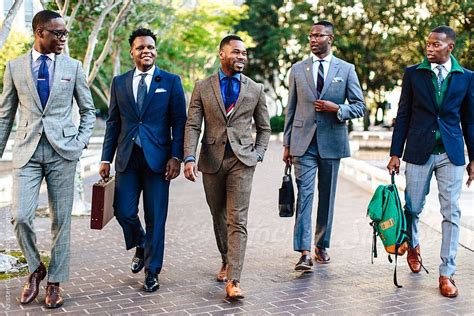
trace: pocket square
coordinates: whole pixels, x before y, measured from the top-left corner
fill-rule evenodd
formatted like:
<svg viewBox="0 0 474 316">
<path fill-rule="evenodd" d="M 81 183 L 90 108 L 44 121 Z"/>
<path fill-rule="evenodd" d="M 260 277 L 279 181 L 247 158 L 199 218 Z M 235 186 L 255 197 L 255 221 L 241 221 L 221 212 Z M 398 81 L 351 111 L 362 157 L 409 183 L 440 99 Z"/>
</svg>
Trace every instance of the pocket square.
<svg viewBox="0 0 474 316">
<path fill-rule="evenodd" d="M 332 81 L 333 83 L 342 82 L 344 81 L 344 79 L 340 77 L 335 77 Z"/>
<path fill-rule="evenodd" d="M 69 78 L 61 78 L 61 82 L 69 82 L 72 80 Z"/>
<path fill-rule="evenodd" d="M 162 93 L 167 92 L 167 90 L 162 88 L 157 88 L 154 93 Z"/>
</svg>

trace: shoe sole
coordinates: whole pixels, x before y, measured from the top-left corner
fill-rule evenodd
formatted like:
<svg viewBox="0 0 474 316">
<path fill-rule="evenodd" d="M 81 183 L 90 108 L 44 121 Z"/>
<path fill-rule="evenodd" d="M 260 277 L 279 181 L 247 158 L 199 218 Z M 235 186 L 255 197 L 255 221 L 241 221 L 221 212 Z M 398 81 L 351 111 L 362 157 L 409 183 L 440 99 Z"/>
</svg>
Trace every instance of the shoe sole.
<svg viewBox="0 0 474 316">
<path fill-rule="evenodd" d="M 64 304 L 62 303 L 54 305 L 47 305 L 45 304 L 44 306 L 49 309 L 55 309 L 60 307 Z"/>
<path fill-rule="evenodd" d="M 227 278 L 219 279 L 221 278 L 217 278 L 215 279 L 219 282 L 227 282 Z"/>
<path fill-rule="evenodd" d="M 315 259 L 316 262 L 320 264 L 328 264 L 332 261 L 328 260 L 323 260 Z"/>
<path fill-rule="evenodd" d="M 311 266 L 298 266 L 293 270 L 298 271 L 308 271 L 312 269 Z"/>
<path fill-rule="evenodd" d="M 246 297 L 243 295 L 232 296 L 232 297 L 227 295 L 226 298 L 230 300 L 238 300 L 243 299 Z"/>
<path fill-rule="evenodd" d="M 144 286 L 143 288 L 145 292 L 154 292 L 158 290 L 159 289 L 159 285 L 153 288 L 148 288 Z"/>
<path fill-rule="evenodd" d="M 140 268 L 139 270 L 135 270 L 131 269 L 131 272 L 134 274 L 136 274 L 140 272 L 143 268 L 144 267 Z"/>
</svg>

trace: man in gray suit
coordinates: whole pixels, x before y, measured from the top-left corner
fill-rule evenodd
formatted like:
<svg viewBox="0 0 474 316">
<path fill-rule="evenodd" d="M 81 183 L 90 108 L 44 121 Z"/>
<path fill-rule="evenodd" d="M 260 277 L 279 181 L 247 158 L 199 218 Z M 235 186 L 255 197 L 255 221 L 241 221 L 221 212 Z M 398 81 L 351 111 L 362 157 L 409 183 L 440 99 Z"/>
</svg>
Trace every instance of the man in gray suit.
<svg viewBox="0 0 474 316">
<path fill-rule="evenodd" d="M 222 265 L 216 280 L 222 282 L 227 281 L 226 288 L 227 296 L 232 299 L 240 299 L 244 297 L 239 283 L 245 255 L 247 236 L 247 219 L 253 176 L 257 162 L 262 161 L 268 144 L 271 132 L 263 87 L 241 73 L 247 60 L 247 53 L 242 39 L 235 35 L 228 35 L 221 41 L 219 55 L 222 66 L 216 74 L 196 83 L 189 106 L 188 119 L 186 123 L 184 147 L 185 167 L 184 172 L 186 178 L 194 182 L 198 175 L 197 168 L 203 173 L 203 181 L 207 202 L 211 211 L 217 245 L 222 257 Z M 204 121 L 204 130 L 198 165 L 195 164 L 196 151 L 203 121 Z M 252 136 L 252 118 L 255 122 L 256 140 Z"/>
<path fill-rule="evenodd" d="M 292 66 L 289 81 L 289 95 L 284 133 L 284 144 L 283 162 L 294 165 L 298 192 L 294 233 L 294 250 L 302 254 L 294 269 L 298 271 L 311 270 L 313 264 L 310 253 L 311 247 L 312 223 L 311 218 L 316 172 L 318 176 L 318 209 L 314 244 L 315 248 L 315 260 L 319 263 L 329 263 L 330 258 L 326 250 L 329 246 L 331 232 L 338 172 L 340 159 L 350 155 L 348 137 L 347 120 L 363 116 L 365 109 L 364 99 L 354 66 L 332 55 L 331 48 L 334 38 L 333 25 L 325 20 L 314 24 L 308 37 L 312 53 L 310 57 Z M 348 104 L 344 104 L 347 99 Z"/>
<path fill-rule="evenodd" d="M 33 49 L 26 54 L 8 62 L 5 70 L 3 91 L 0 101 L 0 156 L 3 154 L 14 120 L 17 109 L 21 112 L 13 150 L 13 176 L 12 221 L 17 239 L 28 264 L 31 273 L 21 293 L 20 302 L 26 304 L 34 300 L 39 290 L 39 283 L 48 275 L 45 302 L 46 308 L 56 308 L 62 305 L 63 301 L 59 283 L 69 280 L 70 232 L 74 179 L 77 162 L 91 135 L 95 119 L 95 107 L 80 62 L 61 54 L 68 36 L 64 21 L 58 13 L 45 9 L 36 14 L 32 22 L 35 39 Z M 42 178 L 46 179 L 52 223 L 52 240 L 51 261 L 47 271 L 40 258 L 36 243 L 36 236 L 33 225 Z M 73 122 L 73 97 L 77 102 L 80 114 L 80 124 L 77 129 Z"/>
</svg>

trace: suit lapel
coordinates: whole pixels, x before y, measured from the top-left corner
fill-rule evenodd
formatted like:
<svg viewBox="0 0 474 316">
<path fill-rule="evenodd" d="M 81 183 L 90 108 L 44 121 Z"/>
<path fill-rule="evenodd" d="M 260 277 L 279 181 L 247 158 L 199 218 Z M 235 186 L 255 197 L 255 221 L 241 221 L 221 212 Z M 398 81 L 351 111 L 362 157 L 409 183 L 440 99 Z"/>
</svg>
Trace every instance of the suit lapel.
<svg viewBox="0 0 474 316">
<path fill-rule="evenodd" d="M 339 60 L 335 57 L 333 56 L 330 63 L 328 70 L 328 73 L 325 80 L 324 81 L 324 85 L 321 94 L 320 99 L 322 99 L 322 98 L 328 89 L 332 82 L 339 69 Z"/>
<path fill-rule="evenodd" d="M 43 112 L 43 108 L 41 104 L 36 86 L 36 85 L 33 80 L 32 69 L 32 55 L 31 50 L 24 56 L 23 63 L 23 69 L 27 70 L 26 71 L 26 81 L 29 88 L 32 96 L 38 108 L 41 112 Z"/>
<path fill-rule="evenodd" d="M 56 93 L 60 83 L 62 76 L 65 62 L 64 58 L 65 57 L 61 54 L 55 56 L 54 74 L 53 79 L 52 88 L 51 86 L 50 91 L 47 103 L 46 103 L 44 111 L 46 112 L 48 109 Z"/>
<path fill-rule="evenodd" d="M 133 93 L 133 80 L 134 70 L 136 69 L 131 69 L 125 77 L 125 81 L 124 83 L 126 94 L 128 98 L 128 102 L 127 103 L 132 107 L 134 112 L 136 113 L 137 117 L 140 117 L 140 112 L 138 111 L 138 107 L 135 101 L 135 99 Z"/>
<path fill-rule="evenodd" d="M 316 99 L 317 95 L 317 92 L 315 84 L 314 76 L 313 71 L 313 62 L 312 57 L 308 57 L 303 63 L 304 63 L 304 73 L 309 86 L 315 97 Z"/>
<path fill-rule="evenodd" d="M 159 81 L 155 80 L 155 78 L 159 77 L 160 72 L 159 68 L 155 65 L 155 70 L 151 81 L 147 96 L 146 95 L 145 101 L 141 110 L 141 114 L 145 113 L 146 110 L 154 96 L 155 92 L 155 91 L 159 86 L 161 81 Z"/>
<path fill-rule="evenodd" d="M 220 85 L 219 80 L 219 76 L 217 73 L 213 75 L 211 79 L 211 85 L 215 96 L 219 106 L 224 116 L 225 118 L 226 116 L 226 112 L 224 104 L 221 93 Z"/>
<path fill-rule="evenodd" d="M 239 94 L 238 98 L 234 107 L 234 109 L 228 118 L 229 121 L 232 117 L 233 117 L 235 112 L 238 111 L 239 108 L 247 92 L 248 86 L 248 80 L 246 76 L 242 74 L 241 75 L 241 85 Z"/>
<path fill-rule="evenodd" d="M 436 92 L 432 82 L 431 73 L 431 71 L 425 70 L 421 70 L 422 72 L 422 78 L 427 90 L 430 97 L 432 110 L 435 112 L 438 112 L 438 108 L 436 104 L 436 95 L 435 97 Z"/>
</svg>

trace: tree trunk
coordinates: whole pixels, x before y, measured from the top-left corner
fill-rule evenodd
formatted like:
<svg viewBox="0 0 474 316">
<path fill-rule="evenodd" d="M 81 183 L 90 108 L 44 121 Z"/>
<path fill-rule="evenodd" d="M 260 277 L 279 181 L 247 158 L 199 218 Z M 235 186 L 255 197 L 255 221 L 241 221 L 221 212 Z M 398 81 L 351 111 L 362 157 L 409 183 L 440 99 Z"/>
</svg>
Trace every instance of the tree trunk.
<svg viewBox="0 0 474 316">
<path fill-rule="evenodd" d="M 4 20 L 0 29 L 0 49 L 2 48 L 10 32 L 13 21 L 17 13 L 23 2 L 23 0 L 15 0 L 12 6 L 8 12 Z"/>
</svg>

